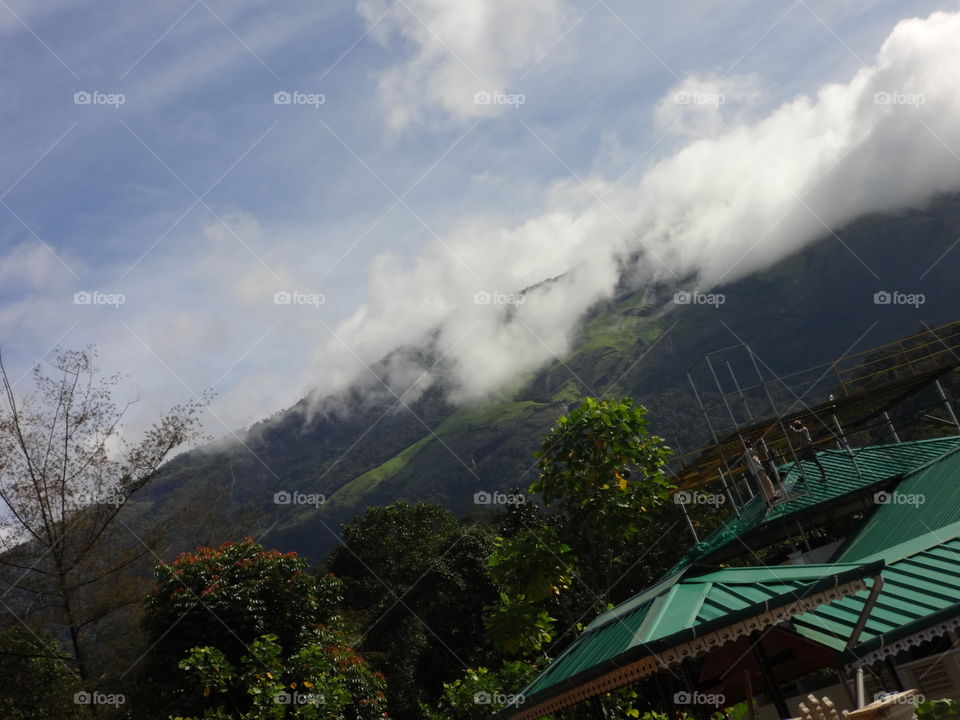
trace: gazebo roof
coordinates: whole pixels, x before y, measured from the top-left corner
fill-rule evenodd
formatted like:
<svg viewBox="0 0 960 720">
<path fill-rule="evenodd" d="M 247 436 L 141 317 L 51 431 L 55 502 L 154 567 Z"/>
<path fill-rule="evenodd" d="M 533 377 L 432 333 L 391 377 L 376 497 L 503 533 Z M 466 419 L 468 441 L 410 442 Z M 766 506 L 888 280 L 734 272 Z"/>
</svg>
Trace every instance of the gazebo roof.
<svg viewBox="0 0 960 720">
<path fill-rule="evenodd" d="M 522 692 L 525 701 L 521 707 L 508 709 L 509 716 L 518 720 L 530 720 L 625 685 L 737 639 L 786 621 L 801 613 L 854 594 L 868 587 L 867 580 L 879 576 L 884 562 L 719 569 L 686 568 L 595 619 L 572 645 Z"/>
</svg>

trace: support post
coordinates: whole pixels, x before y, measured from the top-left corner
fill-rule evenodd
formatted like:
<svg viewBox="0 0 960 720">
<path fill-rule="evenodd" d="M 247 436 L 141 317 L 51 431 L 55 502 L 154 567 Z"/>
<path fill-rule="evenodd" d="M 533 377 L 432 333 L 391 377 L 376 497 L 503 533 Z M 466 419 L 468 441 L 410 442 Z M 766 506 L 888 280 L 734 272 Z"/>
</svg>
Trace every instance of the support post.
<svg viewBox="0 0 960 720">
<path fill-rule="evenodd" d="M 864 671 L 863 667 L 857 667 L 855 675 L 856 709 L 862 709 L 865 705 L 865 696 Z"/>
<path fill-rule="evenodd" d="M 857 462 L 856 457 L 846 439 L 839 421 L 836 415 L 831 415 L 843 447 L 851 459 L 859 478 L 862 478 L 862 473 Z"/>
<path fill-rule="evenodd" d="M 897 432 L 887 411 L 883 411 L 883 416 L 887 424 L 888 429 L 896 443 L 900 443 L 901 442 Z"/>
<path fill-rule="evenodd" d="M 744 677 L 746 698 L 749 720 L 756 720 L 756 712 L 753 694 L 752 679 L 751 673 L 746 669 L 743 671 Z"/>
<path fill-rule="evenodd" d="M 953 423 L 958 428 L 958 434 L 960 434 L 960 424 L 951 404 L 944 391 L 939 379 L 934 381 L 938 392 L 938 393 L 945 406 L 947 412 Z"/>
<path fill-rule="evenodd" d="M 753 422 L 754 418 L 748 404 L 746 396 L 743 392 L 735 375 L 732 366 L 728 360 L 726 363 L 728 370 L 738 394 L 744 406 L 748 421 Z"/>
<path fill-rule="evenodd" d="M 791 716 L 790 712 L 776 682 L 766 654 L 763 649 L 762 644 L 762 635 L 758 632 L 754 632 L 752 639 L 752 647 L 754 655 L 774 702 L 775 707 L 781 720 L 788 720 Z"/>
<path fill-rule="evenodd" d="M 698 537 L 694 526 L 690 518 L 686 508 L 686 503 L 678 503 L 680 506 L 686 520 L 689 528 L 694 538 L 695 544 L 700 542 Z"/>
<path fill-rule="evenodd" d="M 731 490 L 722 471 L 718 467 L 718 472 L 721 482 L 726 494 L 730 501 L 737 517 L 740 517 L 741 514 Z"/>
<path fill-rule="evenodd" d="M 885 660 L 887 668 L 893 680 L 895 688 L 899 692 L 904 692 L 905 687 L 900 677 L 892 658 L 889 655 Z"/>
</svg>

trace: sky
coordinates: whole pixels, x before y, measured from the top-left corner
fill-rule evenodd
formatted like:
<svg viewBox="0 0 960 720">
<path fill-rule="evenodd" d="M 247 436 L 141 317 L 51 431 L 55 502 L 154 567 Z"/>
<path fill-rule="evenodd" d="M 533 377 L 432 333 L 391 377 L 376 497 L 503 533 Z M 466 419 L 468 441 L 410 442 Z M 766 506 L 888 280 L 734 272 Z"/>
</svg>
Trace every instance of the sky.
<svg viewBox="0 0 960 720">
<path fill-rule="evenodd" d="M 624 0 L 361 0 L 350 2 L 179 0 L 157 4 L 0 0 L 0 349 L 20 391 L 29 389 L 27 370 L 55 347 L 97 346 L 102 369 L 127 374 L 120 392 L 138 401 L 128 421 L 135 432 L 165 407 L 215 391 L 204 422 L 213 436 L 235 432 L 312 394 L 319 399 L 357 382 L 382 382 L 407 399 L 434 382 L 437 368 L 403 357 L 384 378 L 369 368 L 397 347 L 427 343 L 443 361 L 453 401 L 472 402 L 502 391 L 524 373 L 565 354 L 587 309 L 611 295 L 626 257 L 640 255 L 639 278 L 706 290 L 764 267 L 864 212 L 920 206 L 935 193 L 960 189 L 959 4 L 954 3 L 830 0 L 635 3 Z M 545 278 L 562 279 L 520 294 Z"/>
</svg>

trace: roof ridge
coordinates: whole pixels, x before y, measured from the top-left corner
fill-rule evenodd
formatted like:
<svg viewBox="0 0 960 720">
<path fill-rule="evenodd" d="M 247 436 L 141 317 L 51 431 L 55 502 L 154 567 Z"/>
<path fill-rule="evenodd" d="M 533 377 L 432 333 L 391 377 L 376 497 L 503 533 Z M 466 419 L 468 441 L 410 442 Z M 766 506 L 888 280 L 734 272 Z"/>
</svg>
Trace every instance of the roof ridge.
<svg viewBox="0 0 960 720">
<path fill-rule="evenodd" d="M 893 564 L 927 551 L 935 547 L 944 545 L 960 537 L 960 520 L 939 528 L 932 529 L 928 532 L 910 539 L 886 549 L 864 557 L 859 562 L 865 563 L 878 559 L 883 559 L 889 564 Z"/>
</svg>

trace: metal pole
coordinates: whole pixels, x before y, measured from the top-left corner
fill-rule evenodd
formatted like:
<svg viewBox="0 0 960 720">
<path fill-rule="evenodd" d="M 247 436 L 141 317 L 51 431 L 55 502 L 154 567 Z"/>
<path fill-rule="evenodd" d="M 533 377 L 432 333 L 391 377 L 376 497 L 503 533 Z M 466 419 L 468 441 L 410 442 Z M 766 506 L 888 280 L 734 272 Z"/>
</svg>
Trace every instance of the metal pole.
<svg viewBox="0 0 960 720">
<path fill-rule="evenodd" d="M 692 388 L 696 400 L 704 416 L 707 425 L 715 444 L 719 444 L 718 437 L 713 427 L 708 414 L 702 402 L 690 372 L 688 370 L 687 376 Z"/>
<path fill-rule="evenodd" d="M 722 485 L 725 491 L 727 496 L 731 502 L 733 508 L 737 516 L 740 517 L 740 511 L 738 507 L 731 491 L 727 483 L 722 471 L 718 467 L 718 473 L 721 480 Z"/>
<path fill-rule="evenodd" d="M 732 366 L 728 360 L 726 364 L 739 396 L 743 404 L 749 421 L 752 422 L 754 419 L 753 415 L 749 407 L 746 396 L 743 392 L 734 373 Z"/>
<path fill-rule="evenodd" d="M 779 414 L 774 400 L 768 388 L 758 365 L 755 355 L 749 345 L 744 344 L 753 365 L 759 381 L 764 390 L 773 411 L 774 416 L 778 418 L 777 422 L 785 438 L 789 445 L 789 441 L 781 418 Z M 782 495 L 786 496 L 786 490 L 778 473 L 775 469 L 775 473 Z"/>
<path fill-rule="evenodd" d="M 718 392 L 731 419 L 734 428 L 738 427 L 738 423 L 727 400 L 720 383 L 709 356 L 709 353 L 705 357 L 708 367 L 716 385 Z"/>
<path fill-rule="evenodd" d="M 837 429 L 838 436 L 842 442 L 843 447 L 851 459 L 859 478 L 862 478 L 862 474 L 854 454 L 845 436 L 842 428 L 836 415 L 834 414 L 831 416 Z"/>
<path fill-rule="evenodd" d="M 678 503 L 680 506 L 687 522 L 689 528 L 693 536 L 696 544 L 700 542 L 698 537 L 694 526 L 691 520 L 687 511 L 685 503 Z"/>
<path fill-rule="evenodd" d="M 862 709 L 865 705 L 864 668 L 859 666 L 856 670 L 855 678 L 856 700 L 856 709 Z"/>
<path fill-rule="evenodd" d="M 901 442 L 897 432 L 887 411 L 883 411 L 883 416 L 887 424 L 889 430 L 896 443 L 900 443 Z"/>
<path fill-rule="evenodd" d="M 802 527 L 800 523 L 799 518 L 796 522 L 798 529 L 808 552 L 812 552 L 812 548 Z"/>
<path fill-rule="evenodd" d="M 714 443 L 719 449 L 720 445 L 718 436 L 710 420 L 709 416 L 697 390 L 695 383 L 690 372 L 687 370 L 687 376 L 694 394 L 696 400 L 700 408 Z M 722 459 L 724 465 L 729 473 L 730 469 L 724 456 Z"/>
<path fill-rule="evenodd" d="M 958 434 L 960 434 L 960 424 L 950 402 L 945 393 L 939 379 L 935 380 L 935 385 L 940 396 L 953 423 L 958 429 Z"/>
</svg>

